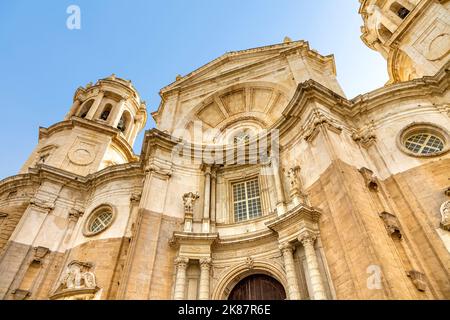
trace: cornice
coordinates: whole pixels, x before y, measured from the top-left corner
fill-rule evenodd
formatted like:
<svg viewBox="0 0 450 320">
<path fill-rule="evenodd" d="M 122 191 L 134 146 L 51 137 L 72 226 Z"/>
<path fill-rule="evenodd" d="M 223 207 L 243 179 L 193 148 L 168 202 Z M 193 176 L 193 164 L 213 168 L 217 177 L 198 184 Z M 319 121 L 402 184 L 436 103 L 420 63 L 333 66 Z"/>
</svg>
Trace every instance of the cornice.
<svg viewBox="0 0 450 320">
<path fill-rule="evenodd" d="M 144 173 L 139 162 L 133 162 L 109 167 L 93 174 L 90 174 L 86 176 L 81 176 L 61 169 L 46 165 L 40 165 L 29 169 L 29 173 L 13 176 L 0 181 L 0 194 L 9 189 L 27 185 L 31 183 L 41 184 L 43 180 L 48 180 L 69 187 L 76 189 L 88 190 L 92 188 L 95 188 L 102 184 L 116 180 L 121 180 L 133 178 L 144 179 Z"/>
<path fill-rule="evenodd" d="M 109 126 L 95 121 L 84 119 L 77 117 L 72 117 L 71 119 L 57 123 L 47 128 L 39 127 L 39 140 L 45 139 L 54 134 L 61 131 L 67 130 L 71 130 L 76 127 L 86 128 L 111 137 L 114 144 L 118 145 L 120 149 L 124 152 L 129 162 L 137 161 L 140 158 L 134 154 L 133 149 L 123 137 L 118 129 Z"/>
<path fill-rule="evenodd" d="M 442 95 L 449 89 L 450 76 L 450 61 L 434 76 L 429 76 L 404 82 L 388 85 L 365 94 L 359 95 L 353 99 L 349 100 L 341 96 L 313 80 L 309 80 L 298 85 L 297 89 L 288 105 L 283 112 L 284 120 L 282 117 L 274 126 L 281 127 L 283 122 L 292 117 L 298 118 L 302 113 L 307 104 L 314 101 L 318 101 L 330 108 L 333 112 L 337 112 L 344 116 L 353 117 L 358 114 L 378 107 L 383 105 L 407 98 L 425 97 L 434 94 Z"/>
<path fill-rule="evenodd" d="M 292 98 L 286 107 L 281 116 L 268 130 L 267 136 L 257 138 L 266 140 L 270 150 L 270 134 L 272 129 L 278 129 L 281 138 L 295 125 L 296 125 L 309 104 L 317 102 L 326 107 L 333 113 L 338 114 L 344 118 L 354 118 L 354 117 L 382 106 L 406 99 L 414 99 L 418 97 L 426 97 L 434 94 L 443 95 L 449 87 L 450 74 L 449 70 L 450 62 L 436 74 L 436 75 L 399 83 L 388 85 L 365 94 L 359 95 L 353 99 L 349 100 L 313 80 L 309 80 L 299 84 Z M 186 150 L 191 150 L 191 158 L 195 160 L 197 155 L 201 155 L 204 149 L 213 150 L 222 150 L 223 154 L 231 154 L 232 147 L 225 145 L 219 145 L 197 144 L 173 137 L 168 133 L 159 131 L 157 128 L 146 132 L 141 156 L 144 164 L 148 159 L 151 146 L 158 146 L 171 153 L 174 147 L 178 144 Z M 332 124 L 339 125 L 340 130 L 347 127 L 345 124 L 338 124 L 332 119 L 327 118 Z M 248 145 L 252 145 L 256 141 L 251 141 Z M 235 159 L 237 153 L 234 151 Z M 247 154 L 251 151 L 247 149 Z"/>
</svg>

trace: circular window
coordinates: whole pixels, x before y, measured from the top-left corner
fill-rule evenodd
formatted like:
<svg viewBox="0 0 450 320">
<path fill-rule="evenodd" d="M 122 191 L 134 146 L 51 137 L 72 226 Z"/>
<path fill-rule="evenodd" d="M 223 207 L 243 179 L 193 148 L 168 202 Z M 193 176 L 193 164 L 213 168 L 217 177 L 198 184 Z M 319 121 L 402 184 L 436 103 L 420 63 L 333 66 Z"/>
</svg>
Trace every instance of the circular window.
<svg viewBox="0 0 450 320">
<path fill-rule="evenodd" d="M 108 228 L 112 224 L 115 217 L 114 209 L 108 205 L 104 205 L 94 210 L 90 215 L 86 221 L 84 228 L 84 232 L 83 232 L 85 236 L 93 236 L 98 234 L 102 232 Z"/>
<path fill-rule="evenodd" d="M 399 137 L 399 145 L 402 150 L 409 155 L 423 157 L 436 156 L 444 153 L 448 151 L 448 144 L 449 138 L 447 133 L 444 129 L 432 124 L 424 123 L 414 123 L 403 130 Z"/>
</svg>

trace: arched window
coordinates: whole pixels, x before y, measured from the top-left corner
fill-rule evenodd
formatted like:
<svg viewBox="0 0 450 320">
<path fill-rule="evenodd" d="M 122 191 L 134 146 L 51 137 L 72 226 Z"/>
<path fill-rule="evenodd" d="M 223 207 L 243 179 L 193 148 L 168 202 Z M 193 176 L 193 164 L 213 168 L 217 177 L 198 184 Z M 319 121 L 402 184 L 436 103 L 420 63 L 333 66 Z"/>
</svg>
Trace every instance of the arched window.
<svg viewBox="0 0 450 320">
<path fill-rule="evenodd" d="M 85 118 L 89 112 L 94 102 L 94 100 L 92 99 L 85 103 L 84 103 L 78 115 L 79 115 L 80 118 Z"/>
<path fill-rule="evenodd" d="M 399 17 L 402 19 L 404 19 L 409 15 L 410 11 L 402 5 L 397 2 L 395 2 L 391 5 L 390 10 L 393 12 Z"/>
<path fill-rule="evenodd" d="M 421 154 L 425 155 L 430 154 L 441 152 L 444 148 L 444 143 L 442 139 L 435 135 L 427 132 L 419 132 L 421 133 L 414 134 L 408 137 L 405 142 L 405 147 L 412 152 L 416 154 Z"/>
<path fill-rule="evenodd" d="M 378 29 L 378 34 L 380 38 L 380 40 L 384 43 L 388 41 L 392 36 L 393 35 L 391 31 L 384 26 L 383 24 L 379 24 Z"/>
<path fill-rule="evenodd" d="M 128 129 L 130 125 L 131 121 L 131 114 L 130 116 L 129 112 L 125 111 L 122 115 L 117 126 L 118 129 L 123 133 L 125 133 Z"/>
<path fill-rule="evenodd" d="M 88 237 L 96 235 L 102 232 L 112 225 L 114 221 L 115 217 L 115 212 L 113 208 L 109 205 L 104 204 L 97 208 L 90 214 L 86 220 L 84 225 L 83 234 Z"/>
<path fill-rule="evenodd" d="M 449 136 L 446 130 L 440 127 L 430 123 L 414 123 L 401 131 L 398 138 L 398 144 L 401 150 L 410 156 L 423 157 L 437 156 L 446 152 L 449 150 Z"/>
<path fill-rule="evenodd" d="M 100 116 L 100 119 L 106 121 L 108 118 L 110 114 L 112 109 L 112 105 L 108 103 L 109 104 L 106 104 Z"/>
</svg>

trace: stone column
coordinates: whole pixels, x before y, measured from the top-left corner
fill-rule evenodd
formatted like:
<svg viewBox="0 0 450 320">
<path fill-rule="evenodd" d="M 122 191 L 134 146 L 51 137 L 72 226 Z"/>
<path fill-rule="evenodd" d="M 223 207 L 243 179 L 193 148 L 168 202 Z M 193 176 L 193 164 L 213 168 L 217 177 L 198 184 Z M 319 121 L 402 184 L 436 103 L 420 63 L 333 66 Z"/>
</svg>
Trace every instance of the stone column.
<svg viewBox="0 0 450 320">
<path fill-rule="evenodd" d="M 69 120 L 71 117 L 75 115 L 81 104 L 80 100 L 77 97 L 76 99 L 73 103 L 68 114 L 66 115 L 65 120 Z"/>
<path fill-rule="evenodd" d="M 199 295 L 199 300 L 209 300 L 210 296 L 210 276 L 211 258 L 207 257 L 209 258 L 206 258 L 200 259 L 201 274 L 200 274 Z"/>
<path fill-rule="evenodd" d="M 127 100 L 127 98 L 123 98 L 113 109 L 111 114 L 109 118 L 111 122 L 110 122 L 113 127 L 116 128 L 118 125 L 121 118 L 124 106 Z"/>
<path fill-rule="evenodd" d="M 327 299 L 322 277 L 320 272 L 318 260 L 316 254 L 314 247 L 314 243 L 317 237 L 314 233 L 307 231 L 299 235 L 298 239 L 304 247 L 307 265 L 310 279 L 312 294 L 314 300 L 325 300 Z"/>
<path fill-rule="evenodd" d="M 207 165 L 204 166 L 205 176 L 204 197 L 204 208 L 203 212 L 202 231 L 204 233 L 209 233 L 210 231 L 210 211 L 211 189 L 211 167 Z"/>
<path fill-rule="evenodd" d="M 186 257 L 177 257 L 179 258 L 175 259 L 175 263 L 177 270 L 175 282 L 174 300 L 183 300 L 185 299 L 186 277 L 186 271 L 189 261 L 190 260 Z"/>
<path fill-rule="evenodd" d="M 299 288 L 298 279 L 295 268 L 295 264 L 293 254 L 294 248 L 290 243 L 285 243 L 279 246 L 282 253 L 284 260 L 285 269 L 288 286 L 288 294 L 290 300 L 301 300 L 300 290 Z"/>
<path fill-rule="evenodd" d="M 86 119 L 94 120 L 94 115 L 96 114 L 99 107 L 104 97 L 104 92 L 100 90 L 96 98 L 87 115 L 86 114 Z"/>
<path fill-rule="evenodd" d="M 210 213 L 211 221 L 214 225 L 216 221 L 216 197 L 217 177 L 217 173 L 214 171 L 211 176 L 211 208 Z"/>
<path fill-rule="evenodd" d="M 272 172 L 274 176 L 275 184 L 277 199 L 277 203 L 276 205 L 277 209 L 277 213 L 279 216 L 284 214 L 286 211 L 285 206 L 285 202 L 282 183 L 281 179 L 280 174 L 279 162 L 277 158 L 273 156 L 271 159 L 271 164 Z"/>
</svg>

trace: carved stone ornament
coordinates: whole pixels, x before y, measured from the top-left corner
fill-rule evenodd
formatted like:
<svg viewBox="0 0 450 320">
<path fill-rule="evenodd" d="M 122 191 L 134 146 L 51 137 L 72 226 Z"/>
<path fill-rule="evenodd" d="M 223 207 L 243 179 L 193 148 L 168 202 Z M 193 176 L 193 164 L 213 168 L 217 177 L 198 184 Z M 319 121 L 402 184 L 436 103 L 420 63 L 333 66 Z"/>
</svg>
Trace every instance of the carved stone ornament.
<svg viewBox="0 0 450 320">
<path fill-rule="evenodd" d="M 42 200 L 35 197 L 33 197 L 30 201 L 30 205 L 42 211 L 46 211 L 47 213 L 53 210 L 54 208 L 54 204 L 47 201 Z"/>
<path fill-rule="evenodd" d="M 418 290 L 423 292 L 426 291 L 427 285 L 426 281 L 425 276 L 424 274 L 420 272 L 415 270 L 412 270 L 407 272 L 408 277 L 412 278 L 411 279 L 411 280 Z"/>
<path fill-rule="evenodd" d="M 445 202 L 441 205 L 440 211 L 441 215 L 441 228 L 445 230 L 450 231 L 450 200 Z"/>
<path fill-rule="evenodd" d="M 58 285 L 56 292 L 59 292 L 67 290 L 76 290 L 93 289 L 97 289 L 96 283 L 96 279 L 94 273 L 90 271 L 92 269 L 92 265 L 89 263 L 85 263 L 78 261 L 73 261 L 69 263 Z"/>
<path fill-rule="evenodd" d="M 446 196 L 449 196 L 450 198 L 450 188 L 449 186 L 445 192 Z"/>
<path fill-rule="evenodd" d="M 300 168 L 297 165 L 296 167 L 290 168 L 288 171 L 287 176 L 289 180 L 290 190 L 291 194 L 298 194 L 300 191 L 300 186 L 299 181 L 298 172 Z"/>
<path fill-rule="evenodd" d="M 251 257 L 247 257 L 245 261 L 246 268 L 250 270 L 254 268 L 254 259 Z"/>
<path fill-rule="evenodd" d="M 383 221 L 387 230 L 390 235 L 399 239 L 403 238 L 402 237 L 402 234 L 399 222 L 396 216 L 388 212 L 383 212 L 379 214 L 380 217 Z"/>
<path fill-rule="evenodd" d="M 38 263 L 42 263 L 46 255 L 50 252 L 49 248 L 47 248 L 39 246 L 34 248 L 34 255 L 33 262 Z"/>
<path fill-rule="evenodd" d="M 342 131 L 342 127 L 340 126 L 332 120 L 327 117 L 321 112 L 319 110 L 315 110 L 312 115 L 312 119 L 305 129 L 305 133 L 304 136 L 305 140 L 309 142 L 312 141 L 317 134 L 320 127 L 324 126 L 329 129 L 337 133 L 339 133 Z"/>
<path fill-rule="evenodd" d="M 130 197 L 130 201 L 133 202 L 140 202 L 142 194 L 141 196 L 141 193 L 133 193 Z"/>
<path fill-rule="evenodd" d="M 194 195 L 193 191 L 188 193 L 184 194 L 182 199 L 183 199 L 185 214 L 192 214 L 193 212 L 194 205 L 197 199 L 199 199 L 199 195 L 197 191 Z"/>
<path fill-rule="evenodd" d="M 372 143 L 376 141 L 375 126 L 373 122 L 369 122 L 371 123 L 366 123 L 363 127 L 354 131 L 352 135 L 352 139 L 356 142 L 360 144 L 366 148 L 373 144 Z"/>
<path fill-rule="evenodd" d="M 85 209 L 83 206 L 79 205 L 75 205 L 69 212 L 69 219 L 72 221 L 78 221 L 78 219 L 84 215 Z"/>
<path fill-rule="evenodd" d="M 359 170 L 365 181 L 366 186 L 371 190 L 374 191 L 378 191 L 378 180 L 374 174 L 370 169 L 364 167 L 360 169 Z"/>
</svg>

